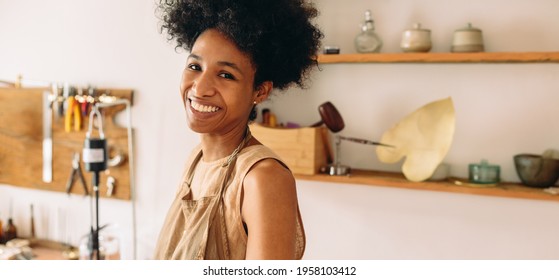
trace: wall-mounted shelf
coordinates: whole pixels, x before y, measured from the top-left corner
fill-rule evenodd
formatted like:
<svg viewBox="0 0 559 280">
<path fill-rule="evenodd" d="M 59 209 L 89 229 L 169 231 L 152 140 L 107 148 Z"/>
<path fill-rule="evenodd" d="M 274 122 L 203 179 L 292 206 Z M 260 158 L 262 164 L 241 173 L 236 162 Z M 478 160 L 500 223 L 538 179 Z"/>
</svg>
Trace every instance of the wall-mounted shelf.
<svg viewBox="0 0 559 280">
<path fill-rule="evenodd" d="M 456 184 L 457 180 L 413 182 L 406 179 L 401 173 L 361 170 L 352 170 L 352 174 L 348 176 L 332 176 L 323 174 L 309 175 L 295 175 L 297 179 L 304 180 L 338 183 L 356 184 L 385 187 L 394 187 L 418 190 L 426 190 L 503 197 L 531 199 L 553 201 L 559 202 L 559 196 L 545 192 L 541 189 L 527 187 L 517 183 L 501 183 L 495 186 L 473 186 L 466 184 Z M 349 54 L 321 54 L 317 57 L 319 64 L 367 63 L 559 63 L 559 52 L 480 52 L 478 53 L 375 53 L 363 54 L 359 53 Z"/>
<path fill-rule="evenodd" d="M 318 55 L 318 62 L 322 64 L 347 63 L 559 63 L 559 52 L 482 52 L 478 53 L 390 53 L 350 54 L 340 54 Z"/>
<path fill-rule="evenodd" d="M 559 195 L 554 195 L 543 191 L 543 189 L 527 187 L 516 183 L 503 183 L 493 186 L 486 186 L 482 187 L 478 186 L 458 185 L 454 183 L 455 179 L 450 179 L 447 181 L 433 181 L 413 182 L 408 180 L 400 173 L 387 172 L 364 170 L 352 170 L 351 174 L 347 176 L 332 176 L 323 174 L 309 175 L 295 175 L 296 179 L 303 180 L 337 183 L 355 184 L 364 185 L 386 187 L 393 187 L 417 190 L 426 190 L 479 195 L 505 197 L 553 201 L 559 202 Z"/>
</svg>

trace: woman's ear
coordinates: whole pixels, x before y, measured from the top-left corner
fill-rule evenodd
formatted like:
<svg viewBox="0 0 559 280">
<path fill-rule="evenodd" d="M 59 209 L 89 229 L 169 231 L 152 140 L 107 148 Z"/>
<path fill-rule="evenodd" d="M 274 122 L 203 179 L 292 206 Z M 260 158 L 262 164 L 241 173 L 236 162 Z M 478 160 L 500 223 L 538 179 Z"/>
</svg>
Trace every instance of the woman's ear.
<svg viewBox="0 0 559 280">
<path fill-rule="evenodd" d="M 255 104 L 261 103 L 267 99 L 270 93 L 273 88 L 273 82 L 271 81 L 264 81 L 263 83 L 259 85 L 256 91 L 255 101 L 254 99 Z"/>
</svg>

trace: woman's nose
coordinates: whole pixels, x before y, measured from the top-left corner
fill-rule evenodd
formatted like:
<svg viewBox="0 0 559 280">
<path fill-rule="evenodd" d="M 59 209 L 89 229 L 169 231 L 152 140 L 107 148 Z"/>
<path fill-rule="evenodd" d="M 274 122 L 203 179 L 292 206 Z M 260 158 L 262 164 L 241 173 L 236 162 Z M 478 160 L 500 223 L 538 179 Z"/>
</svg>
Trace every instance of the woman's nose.
<svg viewBox="0 0 559 280">
<path fill-rule="evenodd" d="M 210 75 L 203 73 L 199 75 L 193 80 L 193 82 L 191 90 L 192 90 L 194 95 L 199 97 L 206 96 L 211 96 L 216 93 L 215 92 L 215 84 L 213 79 Z"/>
</svg>

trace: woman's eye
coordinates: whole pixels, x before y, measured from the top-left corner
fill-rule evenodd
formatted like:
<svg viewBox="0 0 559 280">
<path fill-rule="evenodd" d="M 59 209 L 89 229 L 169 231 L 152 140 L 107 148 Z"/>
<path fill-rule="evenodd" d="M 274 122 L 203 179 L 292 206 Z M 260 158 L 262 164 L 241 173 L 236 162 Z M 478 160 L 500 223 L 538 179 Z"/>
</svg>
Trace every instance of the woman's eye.
<svg viewBox="0 0 559 280">
<path fill-rule="evenodd" d="M 201 67 L 199 65 L 195 64 L 188 64 L 187 68 L 191 70 L 200 71 L 201 69 Z"/>
<path fill-rule="evenodd" d="M 226 79 L 235 80 L 235 77 L 229 73 L 222 73 L 218 76 L 222 77 Z"/>
</svg>

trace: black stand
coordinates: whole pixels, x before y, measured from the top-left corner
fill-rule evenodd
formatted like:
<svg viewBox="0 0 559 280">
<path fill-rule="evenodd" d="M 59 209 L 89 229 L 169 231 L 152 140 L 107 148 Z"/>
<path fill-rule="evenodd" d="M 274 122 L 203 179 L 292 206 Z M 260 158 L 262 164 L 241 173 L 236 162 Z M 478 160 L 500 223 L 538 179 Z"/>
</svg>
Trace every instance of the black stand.
<svg viewBox="0 0 559 280">
<path fill-rule="evenodd" d="M 99 226 L 99 172 L 106 170 L 107 166 L 107 144 L 103 134 L 101 113 L 99 111 L 97 106 L 94 106 L 90 114 L 89 123 L 89 129 L 86 135 L 86 138 L 84 142 L 84 151 L 83 149 L 85 166 L 86 170 L 93 173 L 92 179 L 93 183 L 92 185 L 95 196 L 95 223 L 92 222 L 88 244 L 90 251 L 90 260 L 96 259 L 99 260 L 104 259 L 100 251 L 99 233 L 101 229 Z M 100 138 L 91 138 L 91 134 L 93 127 L 93 119 L 95 115 L 97 115 Z"/>
<path fill-rule="evenodd" d="M 92 182 L 93 180 L 93 188 L 95 196 L 95 226 L 91 226 L 89 241 L 88 246 L 90 250 L 90 259 L 92 260 L 96 259 L 97 260 L 101 260 L 100 246 L 99 241 L 99 230 L 100 232 L 99 223 L 99 172 L 94 172 Z"/>
</svg>

